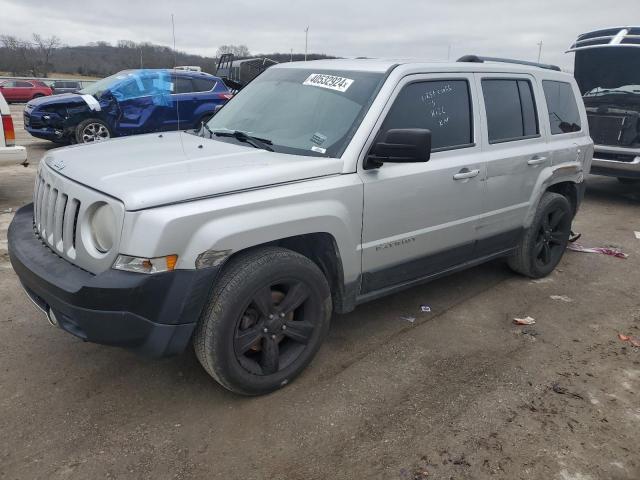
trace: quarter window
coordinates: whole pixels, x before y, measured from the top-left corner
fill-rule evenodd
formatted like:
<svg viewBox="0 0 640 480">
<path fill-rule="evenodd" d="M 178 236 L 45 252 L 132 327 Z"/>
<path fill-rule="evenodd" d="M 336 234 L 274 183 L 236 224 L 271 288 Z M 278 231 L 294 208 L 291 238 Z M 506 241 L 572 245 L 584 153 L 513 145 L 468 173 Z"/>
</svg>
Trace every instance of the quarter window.
<svg viewBox="0 0 640 480">
<path fill-rule="evenodd" d="M 539 130 L 536 108 L 531 84 L 528 80 L 506 79 L 491 79 L 482 81 L 482 87 L 487 118 L 489 143 L 494 143 L 517 140 L 538 136 Z"/>
<path fill-rule="evenodd" d="M 385 132 L 391 129 L 406 128 L 414 128 L 429 129 L 432 134 L 432 147 L 434 151 L 473 145 L 472 116 L 468 81 L 464 80 L 443 80 L 441 81 L 428 81 L 412 83 L 404 87 L 395 100 L 385 120 L 381 131 Z"/>
<path fill-rule="evenodd" d="M 548 110 L 552 135 L 581 131 L 581 124 L 579 111 L 571 85 L 565 82 L 551 81 L 546 80 L 542 82 Z"/>
<path fill-rule="evenodd" d="M 195 87 L 194 91 L 199 92 L 204 92 L 209 91 L 213 89 L 217 81 L 211 79 L 203 78 L 192 78 Z"/>
</svg>

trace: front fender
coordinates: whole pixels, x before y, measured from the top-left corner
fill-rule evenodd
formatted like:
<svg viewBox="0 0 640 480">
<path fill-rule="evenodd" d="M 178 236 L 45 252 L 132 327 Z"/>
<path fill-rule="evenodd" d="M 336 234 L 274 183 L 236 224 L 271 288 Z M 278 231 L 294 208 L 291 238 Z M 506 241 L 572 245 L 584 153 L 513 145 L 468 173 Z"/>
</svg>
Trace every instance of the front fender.
<svg viewBox="0 0 640 480">
<path fill-rule="evenodd" d="M 177 268 L 195 269 L 197 257 L 207 251 L 223 251 L 229 255 L 252 247 L 299 235 L 318 233 L 330 234 L 335 241 L 342 261 L 344 279 L 346 283 L 357 280 L 361 268 L 360 245 L 362 221 L 362 185 L 356 174 L 333 176 L 290 184 L 221 196 L 134 212 L 126 212 L 120 253 L 144 257 L 179 254 Z"/>
</svg>

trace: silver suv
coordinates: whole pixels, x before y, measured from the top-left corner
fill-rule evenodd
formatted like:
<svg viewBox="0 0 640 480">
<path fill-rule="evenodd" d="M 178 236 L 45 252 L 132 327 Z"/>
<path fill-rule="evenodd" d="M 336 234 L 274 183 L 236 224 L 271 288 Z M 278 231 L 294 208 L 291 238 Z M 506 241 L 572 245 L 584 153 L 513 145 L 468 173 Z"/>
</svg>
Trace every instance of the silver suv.
<svg viewBox="0 0 640 480">
<path fill-rule="evenodd" d="M 360 303 L 502 256 L 515 271 L 532 278 L 548 275 L 563 256 L 593 154 L 584 107 L 573 77 L 550 68 L 484 61 L 476 56 L 454 63 L 428 63 L 369 60 L 337 60 L 282 64 L 266 70 L 197 131 L 152 134 L 50 151 L 39 166 L 33 202 L 18 211 L 8 231 L 10 259 L 31 300 L 46 313 L 51 323 L 87 341 L 127 347 L 156 356 L 180 353 L 192 342 L 204 369 L 227 389 L 246 395 L 262 394 L 286 385 L 310 363 L 327 333 L 332 313 L 350 312 Z"/>
</svg>

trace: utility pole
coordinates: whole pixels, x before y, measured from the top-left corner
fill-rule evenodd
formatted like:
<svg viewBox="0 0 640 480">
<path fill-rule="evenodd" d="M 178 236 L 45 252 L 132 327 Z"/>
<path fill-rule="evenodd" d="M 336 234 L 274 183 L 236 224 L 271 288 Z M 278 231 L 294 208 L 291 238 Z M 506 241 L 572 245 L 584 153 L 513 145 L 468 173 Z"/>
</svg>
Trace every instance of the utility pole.
<svg viewBox="0 0 640 480">
<path fill-rule="evenodd" d="M 307 26 L 305 30 L 305 54 L 304 58 L 305 62 L 307 61 L 308 45 L 308 36 L 309 26 Z"/>
<path fill-rule="evenodd" d="M 293 48 L 291 48 L 290 51 L 290 62 L 294 61 L 293 60 Z"/>
<path fill-rule="evenodd" d="M 139 49 L 140 55 L 140 67 L 142 70 L 143 66 L 143 54 L 141 46 Z"/>
<path fill-rule="evenodd" d="M 538 57 L 537 62 L 540 63 L 541 59 L 541 55 L 543 42 L 542 39 L 537 45 L 539 46 Z"/>
</svg>

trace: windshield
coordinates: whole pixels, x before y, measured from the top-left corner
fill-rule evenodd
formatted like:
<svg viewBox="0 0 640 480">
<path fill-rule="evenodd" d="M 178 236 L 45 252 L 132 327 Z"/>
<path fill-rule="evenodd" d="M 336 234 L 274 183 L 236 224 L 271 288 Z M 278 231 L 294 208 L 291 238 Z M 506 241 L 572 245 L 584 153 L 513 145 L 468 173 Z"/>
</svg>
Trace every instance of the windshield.
<svg viewBox="0 0 640 480">
<path fill-rule="evenodd" d="M 92 95 L 96 97 L 100 97 L 104 92 L 117 82 L 125 78 L 129 72 L 123 71 L 110 76 L 95 82 L 80 90 L 78 93 Z"/>
<path fill-rule="evenodd" d="M 586 97 L 592 97 L 610 95 L 622 96 L 627 95 L 640 95 L 640 48 L 628 47 L 610 47 L 608 48 L 594 48 L 576 52 L 574 75 L 582 93 Z"/>
<path fill-rule="evenodd" d="M 110 91 L 117 100 L 121 101 L 145 96 L 156 97 L 161 97 L 173 93 L 173 84 L 167 70 L 140 70 L 138 71 L 123 71 L 98 81 L 79 91 L 78 93 L 92 95 L 99 99 L 106 91 Z"/>
<path fill-rule="evenodd" d="M 369 106 L 379 85 L 383 79 L 383 73 L 346 71 L 329 71 L 293 68 L 274 68 L 264 72 L 240 92 L 207 123 L 209 131 L 240 131 L 252 136 L 268 140 L 274 151 L 304 155 L 339 157 L 343 152 Z M 235 137 L 213 137 L 219 140 L 232 141 Z"/>
</svg>

